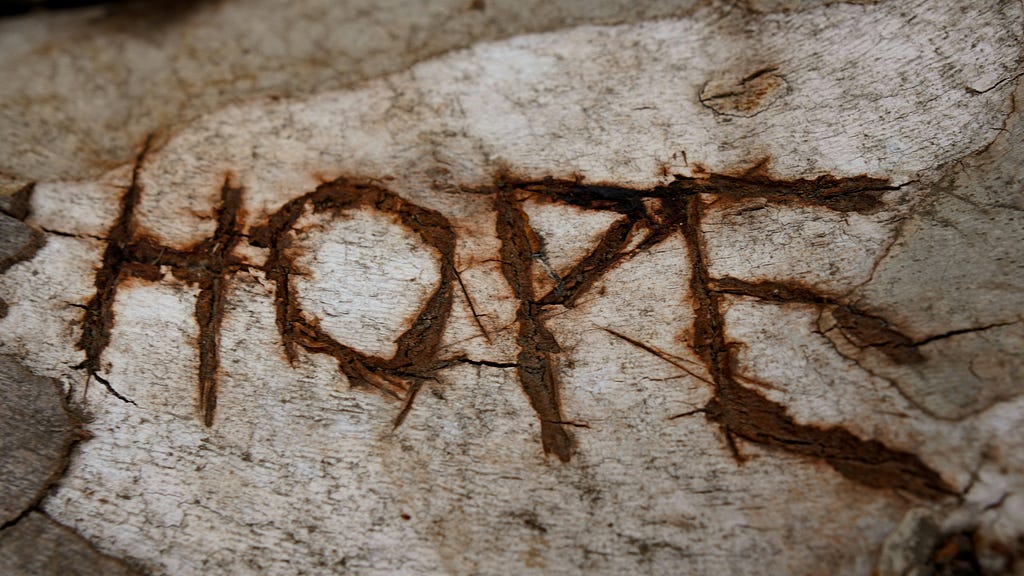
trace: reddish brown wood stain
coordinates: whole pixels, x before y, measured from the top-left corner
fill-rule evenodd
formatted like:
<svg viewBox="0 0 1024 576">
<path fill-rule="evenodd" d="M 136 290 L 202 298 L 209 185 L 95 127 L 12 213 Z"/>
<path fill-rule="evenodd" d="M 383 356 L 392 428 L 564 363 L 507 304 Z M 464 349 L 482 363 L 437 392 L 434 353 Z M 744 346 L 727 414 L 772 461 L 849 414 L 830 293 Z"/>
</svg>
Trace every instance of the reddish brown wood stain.
<svg viewBox="0 0 1024 576">
<path fill-rule="evenodd" d="M 733 294 L 782 303 L 811 304 L 829 308 L 851 341 L 879 347 L 897 361 L 916 362 L 914 344 L 884 321 L 803 284 L 776 282 L 751 283 L 731 278 L 712 278 L 709 274 L 701 220 L 706 204 L 761 199 L 778 204 L 811 206 L 842 212 L 868 212 L 881 208 L 881 194 L 893 188 L 882 180 L 865 177 L 782 181 L 749 171 L 742 175 L 708 174 L 646 189 L 554 179 L 524 180 L 501 173 L 485 191 L 493 197 L 502 273 L 516 299 L 519 354 L 515 366 L 519 381 L 540 423 L 543 450 L 569 462 L 575 442 L 562 416 L 557 362 L 560 345 L 545 325 L 541 313 L 549 306 L 573 307 L 582 295 L 619 262 L 676 234 L 686 243 L 691 270 L 689 285 L 695 316 L 691 343 L 707 370 L 715 396 L 700 412 L 720 427 L 739 461 L 738 439 L 824 461 L 844 476 L 869 486 L 901 489 L 930 499 L 953 493 L 949 485 L 915 455 L 889 448 L 877 441 L 863 440 L 844 429 L 797 424 L 783 407 L 740 383 L 733 373 L 734 357 L 726 335 L 721 303 Z M 339 178 L 285 204 L 262 224 L 251 228 L 250 243 L 270 250 L 263 271 L 275 285 L 276 321 L 288 359 L 296 363 L 299 351 L 332 356 L 350 384 L 376 389 L 405 403 L 395 420 L 400 425 L 421 386 L 437 371 L 460 359 L 439 357 L 442 336 L 451 313 L 454 282 L 460 281 L 455 265 L 455 231 L 444 215 L 410 202 L 376 184 L 353 178 Z M 391 214 L 440 254 L 440 283 L 397 342 L 397 351 L 390 359 L 366 355 L 334 339 L 301 307 L 293 281 L 295 225 L 306 209 L 334 216 L 353 209 L 372 209 Z M 96 295 L 86 304 L 78 346 L 87 354 L 81 367 L 125 401 L 99 374 L 101 356 L 109 343 L 117 284 L 131 277 L 159 282 L 162 266 L 201 289 L 195 306 L 199 337 L 198 410 L 205 425 L 212 425 L 217 401 L 218 344 L 226 281 L 244 264 L 230 255 L 241 236 L 241 191 L 224 182 L 214 235 L 186 250 L 172 250 L 137 232 L 133 216 L 142 192 L 137 178 L 146 152 L 142 153 L 121 203 L 121 213 L 109 231 L 101 268 L 96 272 Z M 534 263 L 543 256 L 544 245 L 530 226 L 522 204 L 526 197 L 622 214 L 593 249 L 545 294 L 536 294 L 531 280 Z"/>
</svg>

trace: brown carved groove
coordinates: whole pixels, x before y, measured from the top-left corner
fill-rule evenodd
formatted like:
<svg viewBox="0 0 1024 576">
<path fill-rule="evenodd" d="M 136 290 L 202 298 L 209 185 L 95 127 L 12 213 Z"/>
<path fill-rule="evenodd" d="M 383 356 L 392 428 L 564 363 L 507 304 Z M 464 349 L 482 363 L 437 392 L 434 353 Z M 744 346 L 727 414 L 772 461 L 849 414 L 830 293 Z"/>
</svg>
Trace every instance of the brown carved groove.
<svg viewBox="0 0 1024 576">
<path fill-rule="evenodd" d="M 516 299 L 519 354 L 514 366 L 482 360 L 472 363 L 516 370 L 518 380 L 540 422 L 542 449 L 564 461 L 571 460 L 575 443 L 562 414 L 556 359 L 562 348 L 543 322 L 547 307 L 571 307 L 609 271 L 624 260 L 678 233 L 685 243 L 691 268 L 689 284 L 694 312 L 691 345 L 708 372 L 714 396 L 699 412 L 720 427 L 737 460 L 742 461 L 737 439 L 823 461 L 844 476 L 868 486 L 899 489 L 930 499 L 953 493 L 949 485 L 915 455 L 890 448 L 877 441 L 860 439 L 845 429 L 796 423 L 784 407 L 740 383 L 734 371 L 735 358 L 727 336 L 722 307 L 727 297 L 746 296 L 774 302 L 806 303 L 829 308 L 841 329 L 854 343 L 877 347 L 897 361 L 917 362 L 915 343 L 884 321 L 832 296 L 795 282 L 752 282 L 710 276 L 702 224 L 706 204 L 755 199 L 792 206 L 811 206 L 842 212 L 871 212 L 881 208 L 883 192 L 896 189 L 883 180 L 865 177 L 843 178 L 824 176 L 811 180 L 775 180 L 753 170 L 740 175 L 706 174 L 647 189 L 555 179 L 523 180 L 501 173 L 484 192 L 492 195 L 503 275 Z M 262 271 L 275 285 L 276 321 L 289 362 L 297 361 L 298 350 L 332 356 L 351 385 L 370 387 L 405 403 L 394 424 L 401 424 L 422 384 L 454 360 L 439 358 L 443 333 L 451 313 L 454 283 L 460 281 L 455 265 L 455 231 L 447 219 L 438 212 L 413 204 L 377 184 L 341 177 L 286 203 L 251 231 L 250 244 L 270 251 Z M 393 215 L 439 254 L 441 281 L 398 342 L 391 359 L 364 354 L 336 340 L 302 309 L 292 277 L 300 272 L 295 263 L 296 224 L 307 210 L 334 216 L 355 209 L 371 209 Z M 198 405 L 204 424 L 212 425 L 217 396 L 218 342 L 227 278 L 245 265 L 230 254 L 241 235 L 241 191 L 224 182 L 214 235 L 184 251 L 166 247 L 137 231 L 133 215 L 143 193 L 138 178 L 146 150 L 139 157 L 117 219 L 108 233 L 102 264 L 96 275 L 96 295 L 84 306 L 83 331 L 77 346 L 87 353 L 81 367 L 125 401 L 99 374 L 101 354 L 109 343 L 117 285 L 130 276 L 158 282 L 162 268 L 201 289 L 196 303 L 200 356 Z M 531 275 L 535 261 L 546 262 L 544 242 L 532 229 L 522 204 L 529 196 L 620 215 L 594 247 L 544 295 L 536 294 Z M 654 349 L 621 335 L 647 351 Z"/>
<path fill-rule="evenodd" d="M 28 218 L 31 208 L 31 200 L 35 187 L 35 183 L 30 183 L 23 186 L 15 193 L 7 197 L 0 198 L 0 215 L 24 222 Z M 31 259 L 45 243 L 45 237 L 36 228 L 26 227 L 28 237 L 16 251 L 0 254 L 0 273 L 4 272 L 16 263 Z M 6 315 L 7 304 L 0 298 L 0 318 Z"/>
<path fill-rule="evenodd" d="M 754 198 L 790 205 L 815 206 L 841 212 L 871 212 L 881 207 L 881 193 L 896 189 L 882 180 L 864 177 L 842 179 L 826 176 L 811 180 L 778 181 L 759 175 L 730 176 L 713 174 L 700 178 L 677 177 L 673 183 L 647 190 L 565 181 L 499 182 L 496 206 L 499 216 L 499 238 L 516 249 L 502 249 L 503 270 L 520 301 L 520 345 L 528 360 L 539 356 L 543 361 L 527 376 L 535 381 L 528 383 L 520 367 L 520 378 L 539 415 L 561 420 L 556 377 L 550 366 L 558 345 L 538 320 L 536 304 L 569 306 L 612 266 L 630 254 L 623 251 L 633 233 L 642 226 L 651 231 L 636 250 L 651 247 L 676 232 L 685 240 L 692 270 L 690 284 L 695 315 L 692 346 L 712 377 L 714 397 L 700 412 L 720 426 L 737 460 L 741 460 L 736 438 L 825 461 L 840 474 L 865 485 L 903 490 L 931 499 L 954 493 L 950 486 L 915 455 L 890 448 L 877 441 L 860 439 L 845 429 L 797 424 L 783 406 L 740 384 L 733 372 L 734 357 L 726 336 L 721 300 L 728 294 L 750 296 L 777 302 L 798 302 L 830 306 L 843 332 L 854 341 L 877 347 L 898 362 L 920 361 L 911 339 L 891 328 L 886 321 L 799 283 L 768 282 L 750 283 L 730 278 L 716 280 L 709 275 L 702 226 L 702 196 L 712 202 L 736 202 Z M 523 296 L 532 294 L 526 255 L 538 242 L 531 242 L 528 222 L 507 190 L 513 187 L 579 206 L 625 214 L 626 220 L 613 223 L 592 252 L 582 259 L 555 289 L 536 302 Z M 649 214 L 640 200 L 658 199 L 659 213 Z M 546 379 L 538 382 L 534 374 L 543 374 Z M 547 450 L 550 440 L 542 436 Z"/>
<path fill-rule="evenodd" d="M 843 303 L 840 298 L 819 292 L 810 287 L 797 282 L 782 283 L 769 281 L 748 282 L 734 278 L 722 278 L 711 281 L 708 288 L 715 292 L 751 297 L 772 302 L 813 304 L 830 310 L 840 330 L 852 343 L 863 348 L 871 347 L 879 350 L 893 361 L 902 364 L 912 364 L 924 361 L 924 356 L 916 349 L 920 344 L 891 326 L 886 319 L 870 314 L 851 305 Z"/>
<path fill-rule="evenodd" d="M 540 242 L 530 227 L 520 202 L 514 197 L 514 190 L 502 186 L 495 195 L 494 208 L 497 213 L 496 232 L 501 241 L 501 266 L 503 274 L 519 304 L 516 315 L 518 330 L 517 342 L 520 348 L 517 360 L 517 372 L 520 383 L 540 421 L 542 446 L 546 452 L 555 454 L 563 461 L 570 460 L 574 442 L 565 427 L 561 413 L 557 375 L 552 356 L 562 351 L 555 339 L 539 317 L 541 308 L 534 295 L 531 270 L 534 259 L 539 250 Z"/>
<path fill-rule="evenodd" d="M 224 308 L 224 294 L 229 277 L 246 264 L 232 255 L 232 250 L 240 239 L 242 194 L 240 189 L 232 186 L 229 177 L 225 179 L 220 196 L 220 204 L 216 210 L 217 226 L 212 236 L 184 250 L 163 246 L 154 239 L 138 232 L 135 214 L 143 192 L 139 177 L 149 146 L 148 140 L 135 163 L 130 184 L 122 197 L 120 214 L 106 236 L 106 248 L 95 279 L 96 293 L 83 307 L 82 332 L 76 346 L 85 352 L 87 358 L 75 368 L 86 370 L 89 376 L 101 383 L 116 397 L 125 402 L 134 403 L 116 390 L 107 379 L 100 375 L 102 354 L 109 344 L 115 317 L 113 308 L 119 284 L 132 277 L 156 282 L 163 278 L 163 269 L 167 268 L 175 278 L 199 286 L 195 314 L 199 330 L 198 340 L 199 358 L 197 408 L 205 425 L 213 425 L 217 401 L 217 373 L 219 366 L 219 337 Z"/>
</svg>

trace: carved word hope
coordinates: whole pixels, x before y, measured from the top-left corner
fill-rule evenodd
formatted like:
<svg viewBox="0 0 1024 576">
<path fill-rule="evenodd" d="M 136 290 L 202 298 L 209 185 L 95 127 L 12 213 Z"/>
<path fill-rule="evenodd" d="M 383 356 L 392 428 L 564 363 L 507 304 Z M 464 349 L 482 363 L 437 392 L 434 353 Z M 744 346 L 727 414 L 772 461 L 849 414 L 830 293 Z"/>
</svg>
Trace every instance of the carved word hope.
<svg viewBox="0 0 1024 576">
<path fill-rule="evenodd" d="M 733 352 L 726 340 L 722 302 L 730 293 L 779 302 L 801 302 L 828 308 L 851 340 L 871 340 L 897 361 L 916 362 L 910 339 L 888 328 L 883 320 L 864 313 L 834 297 L 795 283 L 750 282 L 710 276 L 702 220 L 706 203 L 760 198 L 767 202 L 813 206 L 839 212 L 868 212 L 881 207 L 881 194 L 893 188 L 884 181 L 865 177 L 780 181 L 753 172 L 738 176 L 711 174 L 696 178 L 677 177 L 672 183 L 645 190 L 556 179 L 524 180 L 499 175 L 487 189 L 473 191 L 490 196 L 503 276 L 515 300 L 518 354 L 514 367 L 521 386 L 539 420 L 543 450 L 567 462 L 575 449 L 570 423 L 562 418 L 556 357 L 561 352 L 558 341 L 545 325 L 541 312 L 552 306 L 570 307 L 615 265 L 674 236 L 683 239 L 691 271 L 688 285 L 694 312 L 691 346 L 705 368 L 704 375 L 679 367 L 710 386 L 714 397 L 698 411 L 721 428 L 737 460 L 736 438 L 822 459 L 845 476 L 869 485 L 904 489 L 929 498 L 951 493 L 948 484 L 914 455 L 858 438 L 843 428 L 823 428 L 795 423 L 784 407 L 739 382 L 733 372 Z M 127 402 L 100 374 L 102 355 L 110 341 L 114 317 L 113 305 L 120 282 L 131 277 L 159 282 L 165 270 L 199 288 L 194 314 L 199 328 L 198 410 L 205 425 L 213 425 L 217 403 L 218 340 L 224 310 L 226 279 L 248 265 L 232 253 L 241 241 L 270 251 L 262 270 L 275 287 L 276 322 L 288 360 L 294 361 L 300 351 L 331 356 L 351 384 L 371 387 L 404 402 L 395 422 L 400 425 L 421 386 L 439 370 L 462 359 L 439 357 L 442 336 L 450 317 L 455 283 L 465 290 L 455 263 L 456 231 L 444 214 L 412 203 L 377 184 L 342 177 L 290 201 L 244 235 L 240 219 L 243 191 L 225 181 L 216 212 L 217 226 L 212 236 L 183 250 L 165 246 L 137 230 L 135 213 L 143 192 L 139 183 L 140 155 L 118 217 L 106 235 L 106 247 L 95 280 L 96 293 L 86 304 L 78 346 L 87 356 L 79 367 Z M 398 340 L 391 358 L 370 355 L 338 341 L 300 306 L 295 278 L 295 225 L 305 211 L 334 218 L 353 210 L 374 210 L 392 216 L 439 255 L 439 282 Z M 619 215 L 593 248 L 545 292 L 536 291 L 533 280 L 534 265 L 546 264 L 545 245 L 531 227 L 522 205 L 525 197 L 542 197 L 549 201 Z M 613 331 L 614 335 L 654 354 L 656 350 Z"/>
</svg>

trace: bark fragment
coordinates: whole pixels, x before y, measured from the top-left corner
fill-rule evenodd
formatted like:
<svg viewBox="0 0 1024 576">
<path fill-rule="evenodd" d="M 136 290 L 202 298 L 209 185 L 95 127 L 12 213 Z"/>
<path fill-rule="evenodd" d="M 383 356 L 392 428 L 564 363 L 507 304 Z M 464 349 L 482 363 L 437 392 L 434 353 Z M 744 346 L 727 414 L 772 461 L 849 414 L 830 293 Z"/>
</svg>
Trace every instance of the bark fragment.
<svg viewBox="0 0 1024 576">
<path fill-rule="evenodd" d="M 121 560 L 100 552 L 74 530 L 54 521 L 48 516 L 39 512 L 32 512 L 15 525 L 0 531 L 0 573 L 10 576 L 134 576 L 142 573 Z"/>
<path fill-rule="evenodd" d="M 34 375 L 16 360 L 8 356 L 0 355 L 0 430 L 0 526 L 16 522 L 25 511 L 38 504 L 63 473 L 73 444 L 85 436 L 78 426 L 78 422 L 67 410 L 58 383 L 51 379 Z"/>
<path fill-rule="evenodd" d="M 7 197 L 0 197 L 0 274 L 17 262 L 31 258 L 44 242 L 43 236 L 36 230 L 22 223 L 29 216 L 31 195 L 34 188 L 34 184 L 28 184 L 12 195 Z"/>
</svg>

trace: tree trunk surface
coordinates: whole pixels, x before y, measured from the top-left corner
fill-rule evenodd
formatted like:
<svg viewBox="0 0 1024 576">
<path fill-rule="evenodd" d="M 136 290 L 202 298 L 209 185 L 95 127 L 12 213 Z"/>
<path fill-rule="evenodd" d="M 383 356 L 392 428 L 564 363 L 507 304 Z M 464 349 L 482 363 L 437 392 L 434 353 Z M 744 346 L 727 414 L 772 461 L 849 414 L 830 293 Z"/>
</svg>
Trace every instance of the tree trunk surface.
<svg viewBox="0 0 1024 576">
<path fill-rule="evenodd" d="M 1024 574 L 1024 127 L 1017 107 L 1024 98 L 1024 9 L 1021 2 L 862 2 L 519 3 L 479 1 L 334 6 L 333 2 L 130 4 L 27 14 L 0 20 L 4 85 L 0 90 L 0 231 L 0 571 L 7 574 L 271 574 Z"/>
</svg>

